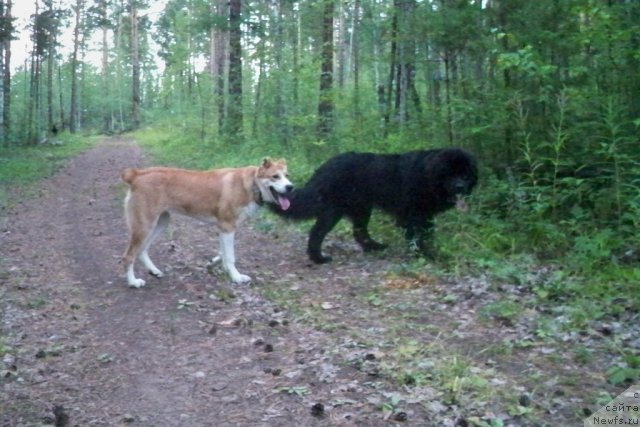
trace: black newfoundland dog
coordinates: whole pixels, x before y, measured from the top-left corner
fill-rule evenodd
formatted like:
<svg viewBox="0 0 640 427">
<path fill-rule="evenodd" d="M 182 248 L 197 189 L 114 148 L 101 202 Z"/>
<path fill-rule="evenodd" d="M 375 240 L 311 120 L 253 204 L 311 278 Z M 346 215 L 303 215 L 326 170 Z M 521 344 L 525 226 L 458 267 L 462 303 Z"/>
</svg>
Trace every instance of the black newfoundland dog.
<svg viewBox="0 0 640 427">
<path fill-rule="evenodd" d="M 404 229 L 406 238 L 422 251 L 428 251 L 427 240 L 431 237 L 434 216 L 453 207 L 467 210 L 463 197 L 470 194 L 477 182 L 477 165 L 474 156 L 464 150 L 456 148 L 414 151 L 402 154 L 381 154 L 349 152 L 332 157 L 317 169 L 304 188 L 298 189 L 290 196 L 291 205 L 288 210 L 272 209 L 276 213 L 289 219 L 300 219 L 317 218 L 309 236 L 307 252 L 311 260 L 317 263 L 327 263 L 332 259 L 322 254 L 321 246 L 324 238 L 345 215 L 353 224 L 353 236 L 364 251 L 383 249 L 384 245 L 372 239 L 367 229 L 373 207 L 377 207 L 393 215 L 397 220 L 398 225 Z"/>
</svg>

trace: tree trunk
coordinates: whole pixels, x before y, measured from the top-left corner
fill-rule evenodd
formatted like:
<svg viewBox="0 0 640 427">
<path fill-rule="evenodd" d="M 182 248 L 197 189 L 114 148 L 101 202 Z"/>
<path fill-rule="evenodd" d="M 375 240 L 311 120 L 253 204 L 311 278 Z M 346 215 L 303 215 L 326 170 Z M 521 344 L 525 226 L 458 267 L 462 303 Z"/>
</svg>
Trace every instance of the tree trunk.
<svg viewBox="0 0 640 427">
<path fill-rule="evenodd" d="M 84 5 L 82 0 L 76 0 L 75 11 L 76 15 L 73 36 L 73 48 L 71 60 L 71 93 L 70 106 L 69 129 L 71 133 L 75 133 L 77 131 L 79 122 L 78 117 L 79 113 L 78 104 L 78 75 L 77 71 L 78 65 L 78 53 L 80 41 L 80 26 L 82 21 L 81 17 L 83 12 Z"/>
<path fill-rule="evenodd" d="M 414 83 L 415 65 L 415 43 L 411 29 L 411 20 L 415 12 L 415 2 L 412 0 L 396 0 L 394 4 L 396 20 L 395 33 L 397 39 L 396 44 L 396 92 L 395 113 L 398 123 L 405 123 L 409 120 L 410 114 L 410 108 L 409 101 L 413 101 L 413 106 L 414 110 L 419 112 L 421 109 L 419 97 Z"/>
<path fill-rule="evenodd" d="M 33 144 L 37 142 L 37 137 L 35 129 L 34 129 L 37 116 L 39 112 L 39 85 L 40 63 L 39 57 L 36 52 L 35 46 L 31 54 L 30 83 L 27 118 L 25 129 L 25 139 L 29 144 Z M 36 0 L 34 19 L 37 19 L 40 12 L 39 7 L 39 2 Z M 37 25 L 33 25 L 33 29 L 32 40 L 37 40 Z"/>
<path fill-rule="evenodd" d="M 384 113 L 384 135 L 388 135 L 392 107 L 391 106 L 396 67 L 397 65 L 397 49 L 398 27 L 398 11 L 395 5 L 398 0 L 394 0 L 394 9 L 392 10 L 391 35 L 391 39 L 389 67 L 389 74 L 385 92 L 383 88 L 382 94 L 379 87 L 378 91 L 379 97 L 381 94 L 385 96 L 384 100 L 385 104 Z"/>
<path fill-rule="evenodd" d="M 294 113 L 299 114 L 299 87 L 300 65 L 301 39 L 301 13 L 296 9 L 296 27 L 294 32 L 293 49 L 293 56 L 292 60 L 293 64 L 293 79 L 292 83 L 293 87 L 293 95 Z"/>
<path fill-rule="evenodd" d="M 336 73 L 337 87 L 341 89 L 344 87 L 347 62 L 347 50 L 345 14 L 345 2 L 341 1 L 338 4 L 338 22 L 337 24 L 338 28 L 337 35 L 338 39 L 336 42 L 337 52 L 336 57 L 337 55 Z"/>
<path fill-rule="evenodd" d="M 3 47 L 4 45 L 3 54 L 4 52 L 3 65 L 2 88 L 3 97 L 2 104 L 2 110 L 3 134 L 5 139 L 9 137 L 11 128 L 10 123 L 11 95 L 11 40 L 9 38 L 3 41 Z M 12 16 L 12 4 L 11 0 L 7 0 L 6 3 L 5 16 L 10 19 Z M 13 31 L 13 24 L 11 24 L 12 28 Z"/>
<path fill-rule="evenodd" d="M 276 37 L 275 44 L 274 55 L 277 72 L 278 86 L 280 90 L 276 91 L 276 123 L 278 136 L 283 143 L 285 147 L 288 147 L 290 138 L 287 119 L 286 103 L 282 94 L 287 91 L 284 69 L 283 58 L 283 54 L 285 50 L 284 28 L 285 22 L 283 9 L 285 1 L 279 0 L 275 6 L 275 15 L 274 19 L 276 27 L 275 32 Z"/>
<path fill-rule="evenodd" d="M 227 110 L 227 121 L 226 123 L 227 135 L 238 141 L 242 139 L 243 111 L 242 104 L 242 71 L 241 22 L 241 12 L 242 0 L 231 0 L 229 4 L 229 75 L 228 79 L 229 85 L 229 96 Z"/>
<path fill-rule="evenodd" d="M 59 127 L 56 127 L 56 130 L 63 130 L 65 127 L 64 103 L 63 92 L 63 88 L 62 67 L 58 66 L 57 70 L 58 74 L 58 85 L 60 89 L 58 94 L 60 99 L 58 100 L 59 106 Z"/>
<path fill-rule="evenodd" d="M 48 136 L 51 136 L 54 127 L 53 116 L 53 86 L 54 88 L 53 80 L 54 62 L 55 64 L 54 55 L 54 48 L 50 47 L 48 54 L 47 61 L 47 111 L 47 130 L 46 132 Z"/>
<path fill-rule="evenodd" d="M 260 114 L 262 99 L 262 92 L 263 78 L 265 70 L 265 55 L 261 54 L 259 60 L 257 82 L 255 92 L 256 92 L 255 99 L 255 105 L 253 113 L 252 134 L 253 139 L 257 138 L 258 132 L 258 123 Z M 259 50 L 264 51 L 264 37 L 259 41 L 260 45 Z"/>
<path fill-rule="evenodd" d="M 512 144 L 513 142 L 513 127 L 510 116 L 511 116 L 510 106 L 506 105 L 505 109 L 504 142 L 504 151 L 507 163 L 508 164 L 513 164 L 514 157 Z M 512 91 L 512 77 L 509 68 L 505 68 L 503 72 L 503 77 L 505 92 L 508 93 Z M 499 9 L 498 21 L 501 31 L 508 31 L 507 26 L 507 13 L 503 9 Z M 510 52 L 509 37 L 502 37 L 502 44 L 503 52 Z"/>
<path fill-rule="evenodd" d="M 354 14 L 352 28 L 352 33 L 351 50 L 353 57 L 353 69 L 354 89 L 353 106 L 354 116 L 358 125 L 361 118 L 359 84 L 359 75 L 360 71 L 359 66 L 359 42 L 358 38 L 359 34 L 360 12 L 360 0 L 355 0 L 354 9 Z"/>
<path fill-rule="evenodd" d="M 122 66 L 123 60 L 121 57 L 123 50 L 123 36 L 124 20 L 125 18 L 122 13 L 118 13 L 116 28 L 114 30 L 114 46 L 117 57 L 115 65 L 115 84 L 117 93 L 116 96 L 116 102 L 113 107 L 109 107 L 112 111 L 112 123 L 119 123 L 119 131 L 125 131 L 123 100 L 125 96 L 123 80 L 123 70 Z M 125 10 L 125 0 L 120 0 L 119 10 Z"/>
<path fill-rule="evenodd" d="M 451 58 L 451 54 L 448 49 L 445 53 L 444 63 L 445 69 L 445 93 L 446 115 L 447 131 L 448 141 L 449 145 L 453 145 L 454 141 L 453 132 L 453 123 L 451 99 Z"/>
<path fill-rule="evenodd" d="M 109 66 L 108 35 L 108 27 L 106 24 L 102 26 L 102 79 L 104 100 L 106 101 L 110 99 L 110 89 Z M 113 125 L 111 106 L 111 102 L 103 102 L 104 107 L 102 113 L 105 132 L 109 133 L 114 130 Z M 103 13 L 103 20 L 107 17 L 106 3 L 105 2 Z"/>
<path fill-rule="evenodd" d="M 324 0 L 322 35 L 321 67 L 318 112 L 319 117 L 318 132 L 318 139 L 325 140 L 331 136 L 333 131 L 333 123 L 334 107 L 332 91 L 333 87 L 333 55 L 334 51 L 333 44 L 333 26 L 334 0 Z"/>
<path fill-rule="evenodd" d="M 131 19 L 131 55 L 132 77 L 132 125 L 133 129 L 137 129 L 140 125 L 140 63 L 138 33 L 138 10 L 134 0 L 130 0 L 131 11 L 130 15 Z"/>
<path fill-rule="evenodd" d="M 215 62 L 215 73 L 213 77 L 215 84 L 215 92 L 218 108 L 218 133 L 222 135 L 224 128 L 224 124 L 226 120 L 225 105 L 225 72 L 227 61 L 227 31 L 225 27 L 217 29 L 215 40 L 215 56 L 212 58 Z M 218 0 L 217 6 L 217 16 L 228 16 L 228 11 L 227 0 Z"/>
<path fill-rule="evenodd" d="M 256 46 L 259 56 L 257 81 L 255 91 L 255 97 L 252 121 L 252 130 L 251 134 L 254 139 L 258 136 L 258 123 L 262 107 L 262 92 L 263 80 L 265 72 L 265 67 L 266 37 L 260 37 Z M 259 24 L 261 31 L 267 26 L 266 22 L 261 18 Z"/>
<path fill-rule="evenodd" d="M 5 87 L 3 85 L 0 91 L 0 109 L 3 109 L 0 112 L 0 145 L 4 145 L 6 141 L 5 124 L 4 103 L 5 95 L 4 91 Z M 5 57 L 4 50 L 6 46 L 6 40 L 2 39 L 0 42 L 0 81 L 4 81 L 4 74 L 6 70 L 4 65 L 4 61 Z M 0 18 L 2 18 L 4 23 L 8 22 L 4 19 L 7 15 L 6 14 L 4 1 L 0 1 Z M 6 32 L 6 28 L 0 28 L 5 34 Z"/>
</svg>

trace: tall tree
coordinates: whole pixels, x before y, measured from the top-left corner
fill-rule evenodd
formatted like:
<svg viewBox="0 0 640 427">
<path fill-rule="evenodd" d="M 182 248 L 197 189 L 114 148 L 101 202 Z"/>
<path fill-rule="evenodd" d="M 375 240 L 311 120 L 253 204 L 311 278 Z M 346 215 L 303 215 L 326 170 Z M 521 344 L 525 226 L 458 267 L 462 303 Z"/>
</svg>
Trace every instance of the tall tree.
<svg viewBox="0 0 640 427">
<path fill-rule="evenodd" d="M 318 111 L 319 120 L 318 125 L 318 139 L 325 140 L 331 136 L 333 131 L 334 112 L 333 91 L 334 49 L 333 42 L 334 0 L 323 0 L 322 27 L 321 63 L 320 84 Z"/>
<path fill-rule="evenodd" d="M 40 132 L 46 133 L 50 131 L 53 123 L 53 77 L 54 59 L 57 46 L 57 36 L 63 23 L 63 19 L 67 14 L 66 10 L 54 9 L 52 0 L 46 0 L 44 4 L 45 8 L 41 13 L 39 4 L 36 0 L 36 11 L 33 17 L 33 25 L 31 37 L 34 47 L 32 54 L 30 94 L 29 107 L 26 126 L 27 132 L 26 139 L 32 143 L 36 142 Z M 42 103 L 42 92 L 43 86 L 41 77 L 44 61 L 46 61 L 48 70 L 46 86 L 47 104 Z"/>
<path fill-rule="evenodd" d="M 351 49 L 353 57 L 353 105 L 354 117 L 357 123 L 361 120 L 360 99 L 360 65 L 359 42 L 360 20 L 360 0 L 355 0 L 354 7 L 352 29 L 352 34 Z"/>
<path fill-rule="evenodd" d="M 139 33 L 138 4 L 137 0 L 130 0 L 130 46 L 132 74 L 132 125 L 133 129 L 137 129 L 140 124 L 140 105 L 141 101 L 140 86 L 140 57 L 138 33 Z"/>
<path fill-rule="evenodd" d="M 223 134 L 226 119 L 225 100 L 225 73 L 228 63 L 228 43 L 229 39 L 228 10 L 228 0 L 216 0 L 216 14 L 218 18 L 218 22 L 215 26 L 214 40 L 213 43 L 214 53 L 211 58 L 212 64 L 215 93 L 215 97 L 217 102 L 218 124 L 218 133 Z"/>
<path fill-rule="evenodd" d="M 113 111 L 109 101 L 112 96 L 110 88 L 112 83 L 112 79 L 110 73 L 109 52 L 109 31 L 114 27 L 109 18 L 110 9 L 112 5 L 111 0 L 96 0 L 95 5 L 89 9 L 89 15 L 95 27 L 98 28 L 101 34 L 101 88 L 102 92 L 100 113 L 99 114 L 103 123 L 102 127 L 103 131 L 109 133 L 114 130 L 114 122 Z"/>
<path fill-rule="evenodd" d="M 75 15 L 75 23 L 73 31 L 73 49 L 71 59 L 71 89 L 70 106 L 69 129 L 71 133 L 75 133 L 79 125 L 79 112 L 78 79 L 78 56 L 80 48 L 81 36 L 82 29 L 81 26 L 85 22 L 84 15 L 85 4 L 84 0 L 76 0 L 75 6 L 73 8 Z"/>
<path fill-rule="evenodd" d="M 227 120 L 226 124 L 227 134 L 237 140 L 241 140 L 242 136 L 243 117 L 242 80 L 242 47 L 241 43 L 242 35 L 241 22 L 242 4 L 242 0 L 230 0 L 229 5 L 229 75 L 228 79 L 229 89 L 229 95 L 227 109 Z"/>
<path fill-rule="evenodd" d="M 12 13 L 12 5 L 11 0 L 0 0 L 0 97 L 0 144 L 6 143 L 10 130 L 10 110 L 11 66 L 11 46 L 10 42 L 13 38 L 14 27 Z"/>
<path fill-rule="evenodd" d="M 385 121 L 388 125 L 392 114 L 398 124 L 408 122 L 410 106 L 408 101 L 413 101 L 413 107 L 419 111 L 421 107 L 419 97 L 414 83 L 415 69 L 415 41 L 412 34 L 412 21 L 415 11 L 415 0 L 394 0 L 393 5 L 391 28 L 391 37 L 390 70 L 387 84 L 386 99 L 386 112 Z"/>
</svg>

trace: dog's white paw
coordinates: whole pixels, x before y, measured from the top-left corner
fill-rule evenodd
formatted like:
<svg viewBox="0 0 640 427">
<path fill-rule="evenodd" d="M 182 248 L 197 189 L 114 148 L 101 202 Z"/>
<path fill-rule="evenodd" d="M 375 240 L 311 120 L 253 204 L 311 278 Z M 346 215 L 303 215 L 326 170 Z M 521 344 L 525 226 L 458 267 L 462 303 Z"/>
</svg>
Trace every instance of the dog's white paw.
<svg viewBox="0 0 640 427">
<path fill-rule="evenodd" d="M 139 288 L 144 287 L 146 283 L 143 279 L 135 278 L 137 279 L 130 280 L 128 283 L 130 287 Z"/>
<path fill-rule="evenodd" d="M 252 280 L 250 276 L 242 274 L 232 275 L 231 279 L 234 283 L 239 284 L 250 282 Z"/>
<path fill-rule="evenodd" d="M 162 278 L 164 276 L 163 272 L 156 268 L 154 269 L 149 269 L 149 273 L 154 276 L 158 278 Z"/>
<path fill-rule="evenodd" d="M 213 257 L 210 261 L 211 264 L 214 265 L 221 262 L 222 260 L 221 256 L 218 255 L 218 256 Z"/>
</svg>

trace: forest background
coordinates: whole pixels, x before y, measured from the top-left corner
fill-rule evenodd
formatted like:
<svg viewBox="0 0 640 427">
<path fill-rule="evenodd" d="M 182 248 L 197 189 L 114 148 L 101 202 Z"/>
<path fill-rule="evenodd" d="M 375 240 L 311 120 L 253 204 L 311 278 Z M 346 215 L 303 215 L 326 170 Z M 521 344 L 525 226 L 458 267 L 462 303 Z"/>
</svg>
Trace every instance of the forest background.
<svg viewBox="0 0 640 427">
<path fill-rule="evenodd" d="M 554 272 L 531 288 L 538 304 L 553 304 L 556 315 L 568 318 L 562 328 L 585 329 L 593 319 L 614 319 L 639 309 L 640 211 L 640 2 L 629 0 L 424 0 L 270 0 L 169 0 L 155 13 L 146 1 L 36 0 L 28 29 L 32 46 L 23 64 L 12 64 L 11 41 L 21 29 L 15 27 L 12 1 L 1 0 L 0 17 L 0 204 L 11 204 L 8 188 L 46 172 L 90 135 L 134 132 L 162 163 L 200 168 L 257 163 L 264 154 L 288 158 L 296 182 L 301 184 L 324 159 L 347 150 L 394 152 L 442 146 L 461 146 L 478 155 L 481 166 L 481 184 L 473 197 L 475 209 L 468 215 L 446 214 L 439 220 L 437 238 L 441 253 L 437 267 L 456 274 L 486 274 L 498 281 L 525 282 L 542 267 Z M 608 373 L 612 383 L 637 380 L 640 375 L 640 356 L 636 349 L 619 348 L 622 359 Z M 506 318 L 518 314 L 516 303 L 507 299 L 492 312 Z M 398 233 L 384 218 L 374 224 L 380 233 Z M 72 45 L 62 49 L 60 34 L 70 32 Z M 429 262 L 418 259 L 406 268 L 422 269 Z"/>
</svg>

